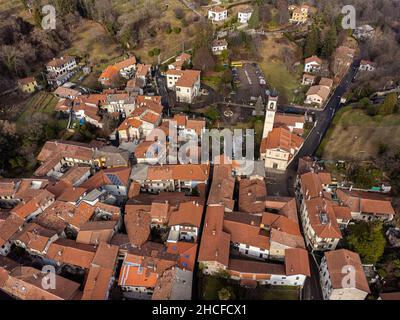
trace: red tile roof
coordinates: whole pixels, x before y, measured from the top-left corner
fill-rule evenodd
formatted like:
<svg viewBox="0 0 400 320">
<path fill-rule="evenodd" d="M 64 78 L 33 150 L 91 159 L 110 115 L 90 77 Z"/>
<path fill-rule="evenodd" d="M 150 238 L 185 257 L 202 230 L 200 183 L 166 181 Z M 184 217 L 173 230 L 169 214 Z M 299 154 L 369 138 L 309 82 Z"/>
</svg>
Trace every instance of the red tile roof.
<svg viewBox="0 0 400 320">
<path fill-rule="evenodd" d="M 261 153 L 265 153 L 267 149 L 268 150 L 279 149 L 287 152 L 293 155 L 292 151 L 296 152 L 296 151 L 300 149 L 304 142 L 304 139 L 284 128 L 280 127 L 279 128 L 275 128 L 269 133 L 267 137 L 262 140 L 261 147 Z"/>
<path fill-rule="evenodd" d="M 365 292 L 370 293 L 369 285 L 367 280 L 363 269 L 361 260 L 358 254 L 344 249 L 339 250 L 326 252 L 324 254 L 326 259 L 327 267 L 332 285 L 334 289 L 338 289 L 343 288 L 343 279 L 344 275 L 343 270 L 346 266 L 352 266 L 355 270 L 355 288 Z"/>
<path fill-rule="evenodd" d="M 173 226 L 177 225 L 186 226 L 191 226 L 199 228 L 202 220 L 203 212 L 204 207 L 198 203 L 194 202 L 189 202 L 181 203 L 178 210 L 172 212 L 169 219 L 168 226 Z"/>
<path fill-rule="evenodd" d="M 201 243 L 200 246 L 198 261 L 201 262 L 209 262 L 216 261 L 224 266 L 228 266 L 229 262 L 229 257 L 230 237 L 229 233 L 223 231 L 224 219 L 224 206 L 214 206 L 207 208 Z"/>
</svg>

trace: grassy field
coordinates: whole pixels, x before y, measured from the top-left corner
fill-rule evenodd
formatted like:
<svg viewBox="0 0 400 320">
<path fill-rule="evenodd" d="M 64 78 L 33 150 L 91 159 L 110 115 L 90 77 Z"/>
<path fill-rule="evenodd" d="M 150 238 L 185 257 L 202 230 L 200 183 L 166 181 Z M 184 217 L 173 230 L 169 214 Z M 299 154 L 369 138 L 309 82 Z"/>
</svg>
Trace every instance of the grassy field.
<svg viewBox="0 0 400 320">
<path fill-rule="evenodd" d="M 87 56 L 92 64 L 98 64 L 115 59 L 122 55 L 122 51 L 118 44 L 112 38 L 107 32 L 102 25 L 96 22 L 88 20 L 84 20 L 73 32 L 72 46 L 66 52 L 66 53 L 77 56 L 83 57 Z"/>
<path fill-rule="evenodd" d="M 23 18 L 29 20 L 30 14 L 25 11 L 21 1 L 17 0 L 0 0 L 0 25 L 1 25 L 8 20 L 6 19 L 11 16 L 18 16 L 25 17 Z"/>
<path fill-rule="evenodd" d="M 189 23 L 189 25 L 185 27 L 180 20 L 175 17 L 174 10 L 176 8 L 181 8 L 185 13 L 185 21 L 191 21 L 195 14 L 185 6 L 179 0 L 169 0 L 167 9 L 163 11 L 158 19 L 154 19 L 146 25 L 146 29 L 154 28 L 157 32 L 154 37 L 146 36 L 146 40 L 139 44 L 136 48 L 132 48 L 133 53 L 140 58 L 142 62 L 149 63 L 156 63 L 159 57 L 150 57 L 148 54 L 149 50 L 156 48 L 161 49 L 161 62 L 175 55 L 182 50 L 183 43 L 185 45 L 185 49 L 190 49 L 191 43 L 195 35 L 193 31 L 193 23 Z M 138 7 L 132 5 L 129 1 L 123 0 L 113 0 L 116 11 L 121 15 L 119 19 L 121 21 L 129 21 L 134 14 Z M 171 32 L 169 34 L 160 27 L 165 23 L 169 23 L 172 29 L 177 28 L 182 28 L 180 33 Z M 145 1 L 141 0 L 138 5 L 139 6 L 143 6 Z"/>
<path fill-rule="evenodd" d="M 295 95 L 294 91 L 301 88 L 300 82 L 301 74 L 298 69 L 294 72 L 289 71 L 284 63 L 281 59 L 282 51 L 288 49 L 296 60 L 300 60 L 300 55 L 299 48 L 294 44 L 281 38 L 270 37 L 265 40 L 263 40 L 260 55 L 262 57 L 262 61 L 260 61 L 260 65 L 270 87 L 274 88 L 279 91 L 280 96 L 286 100 L 286 102 L 292 102 Z"/>
<path fill-rule="evenodd" d="M 400 114 L 396 114 L 383 117 L 381 116 L 370 117 L 362 110 L 351 107 L 344 107 L 335 117 L 332 127 L 323 141 L 319 152 L 323 159 L 352 160 L 365 160 L 372 159 L 378 156 L 380 145 L 384 144 L 390 149 L 400 150 Z"/>
<path fill-rule="evenodd" d="M 246 288 L 239 285 L 238 282 L 212 276 L 206 276 L 200 275 L 202 289 L 201 296 L 198 298 L 205 300 L 218 300 L 218 292 L 223 288 L 229 288 L 234 295 L 233 299 L 242 300 L 299 300 L 299 291 L 297 288 L 280 286 L 260 286 L 253 289 Z"/>
<path fill-rule="evenodd" d="M 22 124 L 30 118 L 33 114 L 37 113 L 54 114 L 54 107 L 58 104 L 59 99 L 49 93 L 42 91 L 40 91 L 30 98 L 26 104 L 22 113 L 17 120 L 17 124 Z"/>
</svg>

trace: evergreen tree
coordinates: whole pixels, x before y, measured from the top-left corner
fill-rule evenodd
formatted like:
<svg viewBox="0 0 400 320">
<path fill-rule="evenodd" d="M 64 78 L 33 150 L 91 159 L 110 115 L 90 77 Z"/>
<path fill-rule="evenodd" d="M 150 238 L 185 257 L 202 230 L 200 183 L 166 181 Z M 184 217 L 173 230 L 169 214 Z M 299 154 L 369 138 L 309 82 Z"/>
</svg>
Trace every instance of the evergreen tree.
<svg viewBox="0 0 400 320">
<path fill-rule="evenodd" d="M 260 10 L 258 5 L 256 4 L 254 7 L 254 9 L 250 19 L 249 20 L 248 24 L 250 29 L 256 29 L 259 27 L 260 19 Z"/>
<path fill-rule="evenodd" d="M 396 108 L 397 101 L 397 97 L 396 93 L 389 93 L 391 94 L 387 95 L 383 103 L 379 107 L 379 114 L 384 115 L 389 115 L 394 113 Z"/>
<path fill-rule="evenodd" d="M 383 226 L 382 222 L 377 222 L 371 223 L 361 222 L 349 227 L 350 231 L 350 235 L 347 237 L 347 241 L 351 249 L 359 254 L 361 258 L 363 263 L 376 264 L 380 260 L 383 255 L 386 243 L 386 240 L 384 235 Z"/>
<path fill-rule="evenodd" d="M 335 26 L 333 26 L 328 32 L 324 41 L 321 54 L 323 58 L 327 59 L 330 58 L 334 51 L 336 47 L 337 43 L 337 32 Z"/>
<path fill-rule="evenodd" d="M 319 44 L 319 34 L 318 29 L 314 25 L 311 30 L 308 34 L 305 42 L 304 51 L 304 57 L 310 57 L 310 56 L 318 54 Z"/>
</svg>

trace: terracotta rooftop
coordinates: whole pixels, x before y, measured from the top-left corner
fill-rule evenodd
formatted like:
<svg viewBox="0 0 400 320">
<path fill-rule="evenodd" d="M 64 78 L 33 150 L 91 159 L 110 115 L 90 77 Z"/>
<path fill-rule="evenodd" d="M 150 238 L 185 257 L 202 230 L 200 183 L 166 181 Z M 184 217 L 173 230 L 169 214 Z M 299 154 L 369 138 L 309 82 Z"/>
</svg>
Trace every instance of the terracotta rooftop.
<svg viewBox="0 0 400 320">
<path fill-rule="evenodd" d="M 117 221 L 91 221 L 82 225 L 77 236 L 76 242 L 79 243 L 97 245 L 103 242 L 109 243 L 114 233 L 117 223 Z"/>
<path fill-rule="evenodd" d="M 213 206 L 207 208 L 201 243 L 199 251 L 198 262 L 211 262 L 215 261 L 219 263 L 224 266 L 228 266 L 229 262 L 230 234 L 223 231 L 224 221 L 224 206 Z"/>
<path fill-rule="evenodd" d="M 338 199 L 345 205 L 349 207 L 352 212 L 360 212 L 368 214 L 385 215 L 395 215 L 395 211 L 391 203 L 391 198 L 385 195 L 369 192 L 350 191 L 341 189 L 338 189 L 336 192 Z"/>
<path fill-rule="evenodd" d="M 320 65 L 322 64 L 322 60 L 318 57 L 314 55 L 305 59 L 305 64 L 312 63 L 318 64 Z"/>
<path fill-rule="evenodd" d="M 11 214 L 4 222 L 0 224 L 0 247 L 4 245 L 7 241 L 9 241 L 12 236 L 19 231 L 19 229 L 23 226 L 24 222 L 24 219 L 20 218 L 19 216 L 15 214 Z"/>
<path fill-rule="evenodd" d="M 116 262 L 118 255 L 118 247 L 107 244 L 102 242 L 97 249 L 96 253 L 92 262 L 86 281 L 83 293 L 82 300 L 106 300 L 108 296 L 108 292 L 111 284 L 111 279 L 114 275 L 114 271 Z"/>
<path fill-rule="evenodd" d="M 198 203 L 194 202 L 185 202 L 180 204 L 178 210 L 172 212 L 169 219 L 168 226 L 173 226 L 177 225 L 186 226 L 191 226 L 195 227 L 200 228 L 201 223 L 203 214 L 204 207 Z"/>
<path fill-rule="evenodd" d="M 309 255 L 307 250 L 298 248 L 292 248 L 290 249 L 285 249 L 285 265 L 286 275 L 290 276 L 293 275 L 299 275 L 297 274 L 304 275 L 310 277 L 311 275 L 309 261 Z"/>
<path fill-rule="evenodd" d="M 21 300 L 73 300 L 79 292 L 80 283 L 79 284 L 55 274 L 57 284 L 55 289 L 43 289 L 42 283 L 46 282 L 47 275 L 40 270 L 34 268 L 22 266 L 16 266 L 13 270 L 9 271 L 0 264 L 0 289 L 14 297 Z"/>
<path fill-rule="evenodd" d="M 176 243 L 167 243 L 167 252 L 171 254 L 179 254 L 179 257 L 178 264 L 180 268 L 185 270 L 185 269 L 193 272 L 194 270 L 196 260 L 197 248 L 199 246 L 195 243 L 182 242 L 178 242 Z"/>
<path fill-rule="evenodd" d="M 88 270 L 95 256 L 96 250 L 93 245 L 79 244 L 72 240 L 60 239 L 55 242 L 51 244 L 46 255 L 50 259 L 58 263 L 77 266 Z"/>
<path fill-rule="evenodd" d="M 311 87 L 310 87 L 306 94 L 306 96 L 315 95 L 317 95 L 325 101 L 329 96 L 330 92 L 330 89 L 322 85 L 316 85 Z"/>
<path fill-rule="evenodd" d="M 183 72 L 182 70 L 182 75 L 178 80 L 176 83 L 177 88 L 178 87 L 191 88 L 195 85 L 196 82 L 200 80 L 201 72 L 202 71 L 194 70 L 184 70 Z"/>
<path fill-rule="evenodd" d="M 227 9 L 220 6 L 215 6 L 210 9 L 208 10 L 212 12 L 221 13 L 227 11 Z"/>
<path fill-rule="evenodd" d="M 351 266 L 355 268 L 355 288 L 365 292 L 370 293 L 369 285 L 364 272 L 360 258 L 358 254 L 344 249 L 339 249 L 341 250 L 329 251 L 324 253 L 331 282 L 334 289 L 338 289 L 343 288 L 342 281 L 344 276 L 343 272 L 343 268 L 347 266 Z"/>
<path fill-rule="evenodd" d="M 74 60 L 75 60 L 75 58 L 71 56 L 67 56 L 59 58 L 54 58 L 53 60 L 48 63 L 47 62 L 47 66 L 57 68 L 61 67 L 70 62 Z"/>
<path fill-rule="evenodd" d="M 301 184 L 301 188 L 303 195 L 305 199 L 311 199 L 317 197 L 321 197 L 325 196 L 329 199 L 332 197 L 325 192 L 324 191 L 324 185 L 329 185 L 332 181 L 330 173 L 317 173 L 309 172 L 304 174 L 300 178 Z"/>
<path fill-rule="evenodd" d="M 29 84 L 36 81 L 37 80 L 33 77 L 26 77 L 28 78 L 19 79 L 18 82 L 21 86 Z"/>
<path fill-rule="evenodd" d="M 233 199 L 235 184 L 235 179 L 232 175 L 232 170 L 230 166 L 226 165 L 214 165 L 213 179 L 209 195 L 207 205 L 223 205 L 227 208 L 232 211 L 234 208 L 235 202 Z"/>
<path fill-rule="evenodd" d="M 310 200 L 306 200 L 305 203 L 307 210 L 311 226 L 317 236 L 321 238 L 330 238 L 341 239 L 342 235 L 338 225 L 332 203 L 331 201 L 323 198 L 318 197 Z"/>
<path fill-rule="evenodd" d="M 98 172 L 87 181 L 81 185 L 82 188 L 86 188 L 87 190 L 91 190 L 107 185 L 116 185 L 128 187 L 129 185 L 129 179 L 131 171 L 131 168 L 120 167 L 122 168 L 114 168 L 102 170 Z"/>
<path fill-rule="evenodd" d="M 149 212 L 140 209 L 136 209 L 132 211 L 128 209 L 126 212 L 124 220 L 125 220 L 125 224 L 128 235 L 130 241 L 133 246 L 141 246 L 146 243 L 150 235 L 150 230 L 151 218 Z"/>
<path fill-rule="evenodd" d="M 136 65 L 137 62 L 135 57 L 131 57 L 127 59 L 115 64 L 114 66 L 119 70 L 121 70 L 129 67 L 133 65 Z"/>
<path fill-rule="evenodd" d="M 252 213 L 256 213 L 265 211 L 265 201 L 267 194 L 266 184 L 264 180 L 254 179 L 255 180 L 247 179 L 242 179 L 239 183 L 239 210 L 245 212 Z"/>
<path fill-rule="evenodd" d="M 261 218 L 257 216 L 251 214 L 245 213 L 234 212 L 225 214 L 224 223 L 223 222 L 224 231 L 230 234 L 230 241 L 234 243 L 244 244 L 259 248 L 266 250 L 269 250 L 270 246 L 269 232 L 265 230 L 261 229 Z"/>
<path fill-rule="evenodd" d="M 23 227 L 22 231 L 19 232 L 12 237 L 12 241 L 20 241 L 29 249 L 44 253 L 51 238 L 57 235 L 57 232 L 42 227 L 34 223 L 29 223 Z"/>
<path fill-rule="evenodd" d="M 291 158 L 295 152 L 297 152 L 298 148 L 299 150 L 304 142 L 304 139 L 284 128 L 280 127 L 281 128 L 275 128 L 269 133 L 267 137 L 262 140 L 261 147 L 261 152 L 264 153 L 268 150 L 279 149 L 290 153 Z"/>
</svg>

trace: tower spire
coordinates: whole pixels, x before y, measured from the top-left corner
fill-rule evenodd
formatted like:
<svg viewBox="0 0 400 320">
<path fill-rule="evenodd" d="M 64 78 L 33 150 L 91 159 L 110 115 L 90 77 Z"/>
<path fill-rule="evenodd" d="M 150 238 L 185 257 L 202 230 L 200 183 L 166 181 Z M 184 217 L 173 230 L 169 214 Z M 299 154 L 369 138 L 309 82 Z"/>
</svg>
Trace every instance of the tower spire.
<svg viewBox="0 0 400 320">
<path fill-rule="evenodd" d="M 277 110 L 278 97 L 276 94 L 272 94 L 268 96 L 268 101 L 266 109 L 265 118 L 264 129 L 263 134 L 263 138 L 265 138 L 268 136 L 269 132 L 271 132 L 274 126 L 276 112 Z"/>
</svg>

